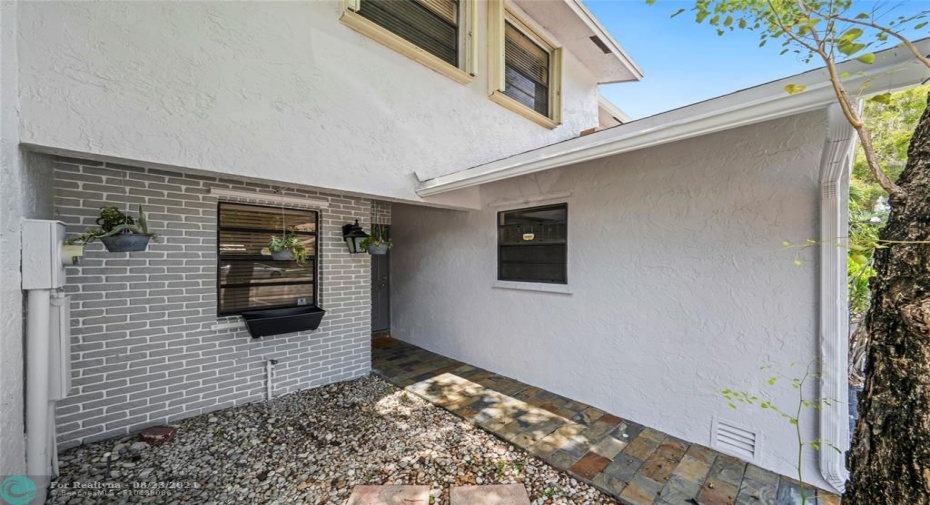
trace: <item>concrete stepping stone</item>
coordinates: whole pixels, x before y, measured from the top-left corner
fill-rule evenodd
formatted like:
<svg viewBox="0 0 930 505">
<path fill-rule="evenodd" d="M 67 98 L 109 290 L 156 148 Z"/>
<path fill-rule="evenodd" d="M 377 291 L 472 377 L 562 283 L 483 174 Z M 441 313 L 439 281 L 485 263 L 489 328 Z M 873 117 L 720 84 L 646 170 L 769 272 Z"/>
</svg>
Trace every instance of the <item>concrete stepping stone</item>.
<svg viewBox="0 0 930 505">
<path fill-rule="evenodd" d="M 353 490 L 345 505 L 430 505 L 430 491 L 429 486 L 405 485 L 356 485 Z"/>
<path fill-rule="evenodd" d="M 454 486 L 452 486 L 450 494 L 450 505 L 530 505 L 530 501 L 524 486 L 519 484 L 509 484 L 505 485 Z"/>
</svg>

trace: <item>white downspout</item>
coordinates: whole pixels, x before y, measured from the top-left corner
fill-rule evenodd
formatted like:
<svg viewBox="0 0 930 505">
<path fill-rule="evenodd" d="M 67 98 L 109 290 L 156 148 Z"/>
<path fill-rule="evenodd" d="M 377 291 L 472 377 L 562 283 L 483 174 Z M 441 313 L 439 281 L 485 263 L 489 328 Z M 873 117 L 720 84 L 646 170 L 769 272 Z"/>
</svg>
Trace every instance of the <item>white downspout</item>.
<svg viewBox="0 0 930 505">
<path fill-rule="evenodd" d="M 849 171 L 854 156 L 856 141 L 855 132 L 843 114 L 839 104 L 833 104 L 828 109 L 827 133 L 822 155 L 820 177 L 821 196 L 820 269 L 820 319 L 821 365 L 820 396 L 831 401 L 820 412 L 820 436 L 823 441 L 819 456 L 822 476 L 839 492 L 844 491 L 848 473 L 845 464 L 845 454 L 849 447 L 848 403 L 848 320 L 847 252 Z M 842 451 L 833 450 L 830 445 Z"/>
<path fill-rule="evenodd" d="M 49 421 L 49 369 L 50 289 L 33 289 L 27 291 L 27 313 L 26 362 L 27 372 L 26 417 L 27 435 L 26 439 L 27 473 L 34 478 L 49 475 L 48 468 L 50 459 L 48 451 Z M 43 483 L 36 483 L 40 489 L 44 489 Z"/>
</svg>

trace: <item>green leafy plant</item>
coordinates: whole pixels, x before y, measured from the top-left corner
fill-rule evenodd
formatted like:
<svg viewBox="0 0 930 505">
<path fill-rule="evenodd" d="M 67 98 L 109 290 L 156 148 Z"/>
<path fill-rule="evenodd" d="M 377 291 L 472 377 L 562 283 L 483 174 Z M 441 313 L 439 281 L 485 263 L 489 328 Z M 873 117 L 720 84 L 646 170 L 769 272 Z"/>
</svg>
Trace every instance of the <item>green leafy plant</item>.
<svg viewBox="0 0 930 505">
<path fill-rule="evenodd" d="M 86 245 L 102 238 L 123 234 L 129 234 L 146 235 L 153 240 L 157 239 L 157 234 L 150 232 L 145 214 L 140 203 L 138 207 L 138 214 L 136 218 L 124 213 L 114 206 L 101 207 L 100 215 L 96 221 L 97 227 L 87 228 L 81 235 L 67 239 L 66 244 L 71 245 L 79 244 Z"/>
<path fill-rule="evenodd" d="M 287 250 L 291 252 L 295 261 L 301 266 L 309 256 L 309 252 L 306 247 L 301 241 L 299 236 L 292 231 L 286 232 L 281 236 L 273 236 L 268 246 L 269 249 L 272 253 Z"/>
<path fill-rule="evenodd" d="M 798 445 L 797 461 L 796 466 L 798 477 L 802 505 L 807 504 L 807 499 L 803 477 L 803 454 L 806 446 L 818 452 L 825 445 L 839 452 L 843 452 L 831 444 L 820 439 L 804 440 L 800 426 L 801 417 L 805 410 L 812 410 L 819 411 L 832 404 L 833 400 L 819 397 L 815 398 L 806 397 L 804 391 L 805 385 L 810 381 L 819 379 L 821 375 L 814 371 L 817 367 L 817 362 L 813 361 L 807 365 L 804 374 L 799 377 L 791 377 L 776 371 L 766 381 L 766 387 L 773 388 L 782 383 L 790 384 L 796 395 L 796 401 L 789 407 L 779 407 L 771 398 L 771 394 L 767 391 L 757 395 L 746 391 L 730 389 L 724 389 L 718 392 L 727 400 L 729 406 L 734 409 L 738 409 L 739 405 L 752 406 L 778 415 L 794 427 Z M 760 370 L 774 370 L 771 365 L 760 367 Z M 791 363 L 788 367 L 795 367 L 799 363 Z"/>
<path fill-rule="evenodd" d="M 371 246 L 378 247 L 385 246 L 389 249 L 393 247 L 392 241 L 386 236 L 387 232 L 383 225 L 373 224 L 370 236 L 366 238 L 360 243 L 360 247 L 366 249 Z"/>
<path fill-rule="evenodd" d="M 561 488 L 555 485 L 546 489 L 543 494 L 547 498 L 553 498 L 559 495 L 563 492 Z"/>
</svg>

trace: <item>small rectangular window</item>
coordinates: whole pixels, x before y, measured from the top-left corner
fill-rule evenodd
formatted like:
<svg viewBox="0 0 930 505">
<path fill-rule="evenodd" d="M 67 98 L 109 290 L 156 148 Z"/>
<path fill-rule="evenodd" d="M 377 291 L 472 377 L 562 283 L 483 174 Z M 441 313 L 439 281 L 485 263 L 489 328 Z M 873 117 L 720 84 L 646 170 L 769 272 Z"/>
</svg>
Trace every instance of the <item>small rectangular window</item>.
<svg viewBox="0 0 930 505">
<path fill-rule="evenodd" d="M 459 66 L 458 0 L 360 0 L 358 14 L 423 49 L 454 66 Z"/>
<path fill-rule="evenodd" d="M 549 97 L 550 55 L 548 51 L 514 26 L 511 22 L 507 21 L 505 25 L 505 85 L 503 93 L 524 105 L 544 116 L 549 116 Z"/>
<path fill-rule="evenodd" d="M 488 0 L 488 57 L 489 99 L 519 115 L 550 129 L 557 128 L 561 122 L 561 111 L 562 49 L 539 25 L 526 16 L 506 7 L 504 0 Z"/>
<path fill-rule="evenodd" d="M 316 285 L 318 238 L 318 213 L 314 211 L 289 208 L 278 208 L 220 202 L 218 214 L 218 315 L 231 315 L 250 310 L 296 306 L 301 297 L 310 305 L 316 304 Z M 300 265 L 295 261 L 275 261 L 267 248 L 273 236 L 280 236 L 285 229 L 298 235 L 310 254 L 307 260 Z"/>
<path fill-rule="evenodd" d="M 567 204 L 554 205 L 502 212 L 498 213 L 498 280 L 563 284 L 567 284 Z"/>
</svg>

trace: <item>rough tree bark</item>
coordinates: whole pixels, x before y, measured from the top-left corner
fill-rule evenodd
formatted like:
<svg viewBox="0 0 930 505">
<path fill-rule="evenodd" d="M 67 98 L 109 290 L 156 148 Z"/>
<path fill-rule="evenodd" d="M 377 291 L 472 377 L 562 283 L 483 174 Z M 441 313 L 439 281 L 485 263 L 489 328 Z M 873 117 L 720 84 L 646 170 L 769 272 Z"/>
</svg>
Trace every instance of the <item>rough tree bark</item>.
<svg viewBox="0 0 930 505">
<path fill-rule="evenodd" d="M 871 336 L 865 382 L 860 404 L 860 416 L 848 458 L 851 474 L 843 501 L 844 505 L 930 505 L 930 242 L 930 197 L 930 109 L 926 109 L 921 118 L 909 147 L 907 165 L 898 182 L 903 194 L 892 199 L 892 212 L 880 238 L 887 247 L 877 251 L 875 257 L 876 276 L 872 281 L 872 303 L 866 317 L 867 328 Z"/>
</svg>

